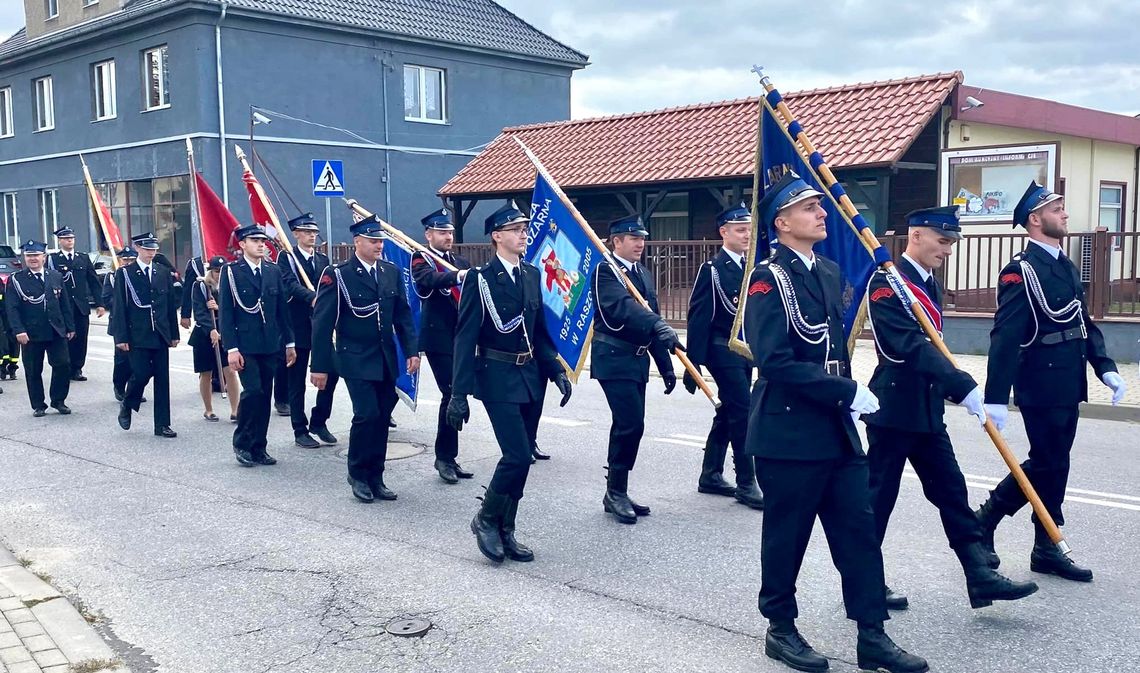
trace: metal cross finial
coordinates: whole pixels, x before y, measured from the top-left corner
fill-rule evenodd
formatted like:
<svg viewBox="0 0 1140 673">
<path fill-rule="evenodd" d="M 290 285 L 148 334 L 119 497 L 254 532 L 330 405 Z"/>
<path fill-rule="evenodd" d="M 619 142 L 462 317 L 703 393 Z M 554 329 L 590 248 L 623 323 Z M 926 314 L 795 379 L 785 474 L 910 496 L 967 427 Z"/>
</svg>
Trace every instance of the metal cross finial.
<svg viewBox="0 0 1140 673">
<path fill-rule="evenodd" d="M 753 72 L 760 78 L 761 83 L 766 85 L 768 83 L 769 79 L 764 72 L 764 68 L 758 65 L 754 65 L 750 71 Z"/>
</svg>

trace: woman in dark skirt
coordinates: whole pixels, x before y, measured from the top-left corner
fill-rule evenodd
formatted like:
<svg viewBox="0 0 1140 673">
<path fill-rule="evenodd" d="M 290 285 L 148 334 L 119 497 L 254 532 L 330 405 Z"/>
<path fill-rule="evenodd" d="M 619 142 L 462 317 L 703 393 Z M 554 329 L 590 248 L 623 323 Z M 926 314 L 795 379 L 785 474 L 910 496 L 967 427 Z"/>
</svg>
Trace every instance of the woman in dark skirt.
<svg viewBox="0 0 1140 673">
<path fill-rule="evenodd" d="M 210 258 L 208 269 L 205 275 L 195 280 L 191 294 L 194 325 L 189 341 L 193 351 L 194 370 L 199 376 L 199 387 L 204 406 L 203 416 L 207 421 L 216 422 L 220 419 L 213 413 L 211 379 L 218 372 L 219 362 L 223 365 L 219 379 L 224 378 L 231 409 L 230 420 L 236 422 L 239 397 L 239 387 L 236 375 L 228 368 L 217 324 L 217 302 L 220 270 L 226 262 L 222 256 Z"/>
</svg>

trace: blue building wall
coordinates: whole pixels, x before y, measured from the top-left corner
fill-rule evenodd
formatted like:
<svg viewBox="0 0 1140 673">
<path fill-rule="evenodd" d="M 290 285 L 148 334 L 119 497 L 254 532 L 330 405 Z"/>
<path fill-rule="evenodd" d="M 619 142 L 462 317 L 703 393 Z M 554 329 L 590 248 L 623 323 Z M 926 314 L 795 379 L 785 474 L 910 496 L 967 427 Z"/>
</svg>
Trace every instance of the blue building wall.
<svg viewBox="0 0 1140 673">
<path fill-rule="evenodd" d="M 230 208 L 241 221 L 249 220 L 248 201 L 232 146 L 239 144 L 249 153 L 250 105 L 329 126 L 350 130 L 367 140 L 267 113 L 274 121 L 256 127 L 256 148 L 301 208 L 324 220 L 324 200 L 311 196 L 311 159 L 344 160 L 348 195 L 405 230 L 419 234 L 418 218 L 441 205 L 435 194 L 471 157 L 383 150 L 367 143 L 446 149 L 473 149 L 493 139 L 504 126 L 569 118 L 571 68 L 431 45 L 381 39 L 361 33 L 230 14 L 221 25 L 226 131 L 225 157 Z M 184 136 L 193 136 L 197 166 L 218 194 L 223 194 L 213 27 L 218 15 L 195 11 L 161 16 L 138 26 L 32 58 L 19 57 L 0 64 L 0 87 L 12 86 L 15 137 L 0 140 L 0 192 L 18 193 L 20 239 L 41 238 L 38 189 L 59 188 L 59 221 L 79 230 L 79 246 L 90 247 L 90 216 L 77 151 L 83 151 L 95 183 L 139 180 L 187 173 Z M 403 67 L 406 63 L 446 69 L 448 124 L 415 123 L 403 119 Z M 168 44 L 170 108 L 144 112 L 142 50 Z M 91 65 L 112 58 L 116 61 L 117 118 L 92 122 Z M 33 79 L 50 74 L 54 81 L 56 127 L 52 131 L 33 133 Z M 340 201 L 333 202 L 333 242 L 347 240 L 348 211 Z M 283 220 L 296 212 L 282 193 Z M 105 149 L 134 142 L 140 146 Z M 264 184 L 269 176 L 257 171 Z"/>
</svg>

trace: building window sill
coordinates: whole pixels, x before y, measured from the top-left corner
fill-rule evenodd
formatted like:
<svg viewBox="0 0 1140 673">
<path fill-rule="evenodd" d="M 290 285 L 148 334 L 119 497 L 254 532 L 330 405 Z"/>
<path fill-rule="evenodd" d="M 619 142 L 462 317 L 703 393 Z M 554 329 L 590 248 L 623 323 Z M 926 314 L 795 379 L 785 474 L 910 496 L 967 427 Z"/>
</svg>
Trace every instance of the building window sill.
<svg viewBox="0 0 1140 673">
<path fill-rule="evenodd" d="M 405 117 L 405 121 L 415 123 L 429 124 L 432 125 L 449 126 L 450 122 L 447 120 L 438 120 L 426 118 L 419 118 Z"/>
<path fill-rule="evenodd" d="M 139 112 L 145 115 L 145 113 L 159 111 L 168 109 L 172 106 L 169 103 L 167 104 L 150 108 L 145 108 Z"/>
<path fill-rule="evenodd" d="M 39 129 L 37 129 L 32 133 L 40 133 L 47 132 L 55 130 L 55 126 L 50 126 L 52 127 L 47 127 Z"/>
<path fill-rule="evenodd" d="M 117 118 L 117 114 L 112 116 L 97 118 L 92 120 L 91 123 L 96 123 L 113 120 Z"/>
<path fill-rule="evenodd" d="M 10 134 L 0 135 L 0 140 L 11 138 L 12 138 L 16 135 L 13 133 L 8 133 Z"/>
</svg>

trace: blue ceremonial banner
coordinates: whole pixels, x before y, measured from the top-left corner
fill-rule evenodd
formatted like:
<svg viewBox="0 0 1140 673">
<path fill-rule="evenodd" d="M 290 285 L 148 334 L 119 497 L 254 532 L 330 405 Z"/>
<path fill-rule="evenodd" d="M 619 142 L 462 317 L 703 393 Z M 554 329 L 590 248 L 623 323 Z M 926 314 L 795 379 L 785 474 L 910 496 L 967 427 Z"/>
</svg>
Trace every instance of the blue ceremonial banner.
<svg viewBox="0 0 1140 673">
<path fill-rule="evenodd" d="M 844 329 L 850 343 L 852 332 L 861 330 L 863 321 L 863 300 L 869 278 L 877 267 L 870 251 L 859 236 L 856 228 L 844 214 L 832 191 L 825 187 L 819 175 L 804 162 L 789 133 L 783 126 L 765 98 L 762 103 L 764 109 L 761 127 L 762 187 L 766 189 L 776 182 L 789 170 L 793 171 L 815 189 L 825 194 L 820 203 L 827 213 L 827 238 L 814 246 L 815 251 L 838 264 L 842 271 L 843 285 Z M 759 241 L 766 240 L 775 246 L 776 238 L 774 230 L 769 229 L 766 236 L 758 236 Z M 766 259 L 768 251 L 764 251 L 757 259 Z"/>
<path fill-rule="evenodd" d="M 575 383 L 584 365 L 592 330 L 595 308 L 588 290 L 588 281 L 603 258 L 582 226 L 561 200 L 556 189 L 538 171 L 532 201 L 526 260 L 539 269 L 544 309 L 544 321 L 562 363 Z"/>
<path fill-rule="evenodd" d="M 404 292 L 411 310 L 413 323 L 418 331 L 420 322 L 421 302 L 415 292 L 411 272 L 411 251 L 404 247 L 394 239 L 390 238 L 384 242 L 383 258 L 394 265 L 400 270 Z M 395 382 L 398 395 L 412 410 L 416 409 L 418 397 L 419 372 L 410 376 L 404 370 Z M 403 352 L 399 339 L 395 339 L 397 366 L 403 368 L 409 355 Z"/>
</svg>

